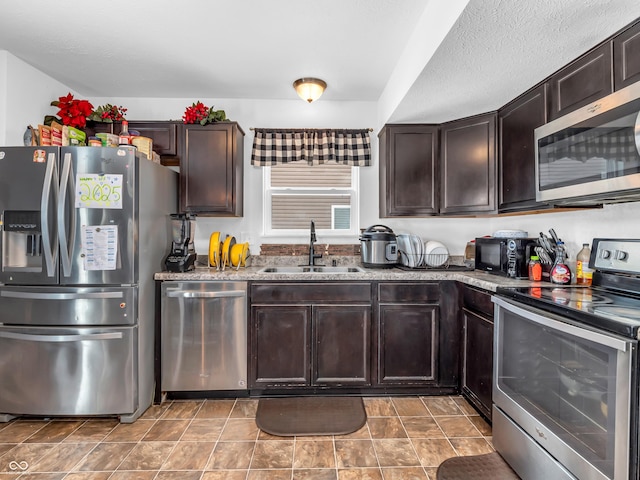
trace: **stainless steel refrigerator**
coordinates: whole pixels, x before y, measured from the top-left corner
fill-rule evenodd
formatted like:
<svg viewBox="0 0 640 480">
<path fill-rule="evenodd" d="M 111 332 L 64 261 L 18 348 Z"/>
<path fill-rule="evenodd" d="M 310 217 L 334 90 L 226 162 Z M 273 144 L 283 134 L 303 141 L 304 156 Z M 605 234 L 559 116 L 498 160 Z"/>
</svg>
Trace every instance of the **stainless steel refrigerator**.
<svg viewBox="0 0 640 480">
<path fill-rule="evenodd" d="M 163 269 L 163 259 L 170 245 L 169 214 L 177 210 L 177 173 L 136 155 L 135 147 L 110 148 L 88 147 L 0 147 L 0 422 L 22 415 L 51 416 L 82 416 L 101 415 L 118 416 L 122 422 L 133 422 L 151 405 L 154 389 L 154 319 L 155 289 L 153 274 Z"/>
</svg>

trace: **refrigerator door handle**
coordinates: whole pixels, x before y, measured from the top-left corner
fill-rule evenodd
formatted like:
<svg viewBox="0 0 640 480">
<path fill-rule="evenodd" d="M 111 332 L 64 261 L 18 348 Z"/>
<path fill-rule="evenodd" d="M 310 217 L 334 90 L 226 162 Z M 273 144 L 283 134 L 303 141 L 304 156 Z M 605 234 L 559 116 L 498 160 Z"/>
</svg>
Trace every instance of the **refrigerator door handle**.
<svg viewBox="0 0 640 480">
<path fill-rule="evenodd" d="M 124 294 L 122 291 L 104 292 L 72 293 L 39 293 L 9 290 L 2 290 L 0 293 L 0 297 L 11 298 L 17 298 L 35 300 L 68 300 L 91 299 L 124 299 Z"/>
<path fill-rule="evenodd" d="M 64 157 L 64 163 L 60 181 L 60 187 L 58 193 L 58 236 L 60 244 L 60 252 L 63 270 L 63 276 L 68 277 L 71 275 L 73 251 L 75 246 L 76 224 L 76 217 L 75 206 L 72 204 L 72 211 L 69 237 L 67 240 L 65 225 L 65 214 L 67 198 L 71 203 L 73 200 L 67 193 L 68 188 L 75 194 L 75 184 L 71 153 L 66 153 Z"/>
<path fill-rule="evenodd" d="M 11 332 L 0 332 L 0 338 L 4 338 L 20 340 L 25 340 L 35 342 L 59 343 L 64 342 L 71 342 L 91 340 L 106 340 L 119 339 L 123 338 L 122 332 L 83 334 L 59 335 L 48 335 L 26 334 Z"/>
<path fill-rule="evenodd" d="M 53 185 L 54 197 L 58 198 L 58 186 L 57 179 L 58 175 L 56 157 L 55 153 L 48 153 L 47 163 L 43 185 L 41 201 L 41 229 L 42 241 L 47 277 L 54 277 L 57 264 L 58 236 L 51 237 L 51 233 L 49 230 L 49 208 L 51 188 Z"/>
</svg>

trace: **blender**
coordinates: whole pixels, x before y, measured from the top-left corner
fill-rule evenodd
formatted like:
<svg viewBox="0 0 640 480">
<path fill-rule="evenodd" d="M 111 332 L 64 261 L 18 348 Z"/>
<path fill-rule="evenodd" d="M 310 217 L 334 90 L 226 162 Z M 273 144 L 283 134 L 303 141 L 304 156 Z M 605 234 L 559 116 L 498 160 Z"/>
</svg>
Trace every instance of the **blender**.
<svg viewBox="0 0 640 480">
<path fill-rule="evenodd" d="M 196 252 L 194 246 L 194 239 L 196 222 L 195 221 L 195 215 L 187 213 L 185 214 L 171 214 L 172 238 L 171 251 L 165 259 L 165 266 L 168 272 L 185 272 L 195 269 Z"/>
</svg>

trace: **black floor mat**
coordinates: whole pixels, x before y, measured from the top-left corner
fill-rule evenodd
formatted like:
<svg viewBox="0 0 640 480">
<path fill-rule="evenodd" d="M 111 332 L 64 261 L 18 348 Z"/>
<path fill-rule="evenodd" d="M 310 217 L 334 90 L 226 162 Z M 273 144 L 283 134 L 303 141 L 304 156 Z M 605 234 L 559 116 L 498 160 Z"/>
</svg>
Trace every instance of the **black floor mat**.
<svg viewBox="0 0 640 480">
<path fill-rule="evenodd" d="M 497 452 L 492 453 L 472 456 L 463 456 L 450 458 L 441 463 L 437 470 L 436 477 L 437 480 L 511 480 L 517 480 L 520 478 Z"/>
<path fill-rule="evenodd" d="M 263 431 L 276 436 L 305 436 L 328 435 L 343 435 L 359 430 L 365 423 L 367 418 L 362 398 L 356 397 L 308 396 L 310 397 L 301 397 L 260 398 L 256 414 L 256 424 Z"/>
</svg>

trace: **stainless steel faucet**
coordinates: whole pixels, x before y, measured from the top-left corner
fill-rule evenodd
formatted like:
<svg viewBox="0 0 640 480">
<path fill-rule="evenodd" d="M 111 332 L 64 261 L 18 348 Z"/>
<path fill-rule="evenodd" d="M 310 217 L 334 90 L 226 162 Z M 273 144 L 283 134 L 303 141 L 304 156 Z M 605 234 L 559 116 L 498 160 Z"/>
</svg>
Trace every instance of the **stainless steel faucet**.
<svg viewBox="0 0 640 480">
<path fill-rule="evenodd" d="M 322 258 L 322 254 L 316 254 L 314 251 L 314 244 L 317 240 L 316 238 L 315 225 L 313 220 L 311 220 L 310 231 L 310 238 L 309 255 L 309 259 L 308 266 L 315 266 L 315 259 Z"/>
</svg>

